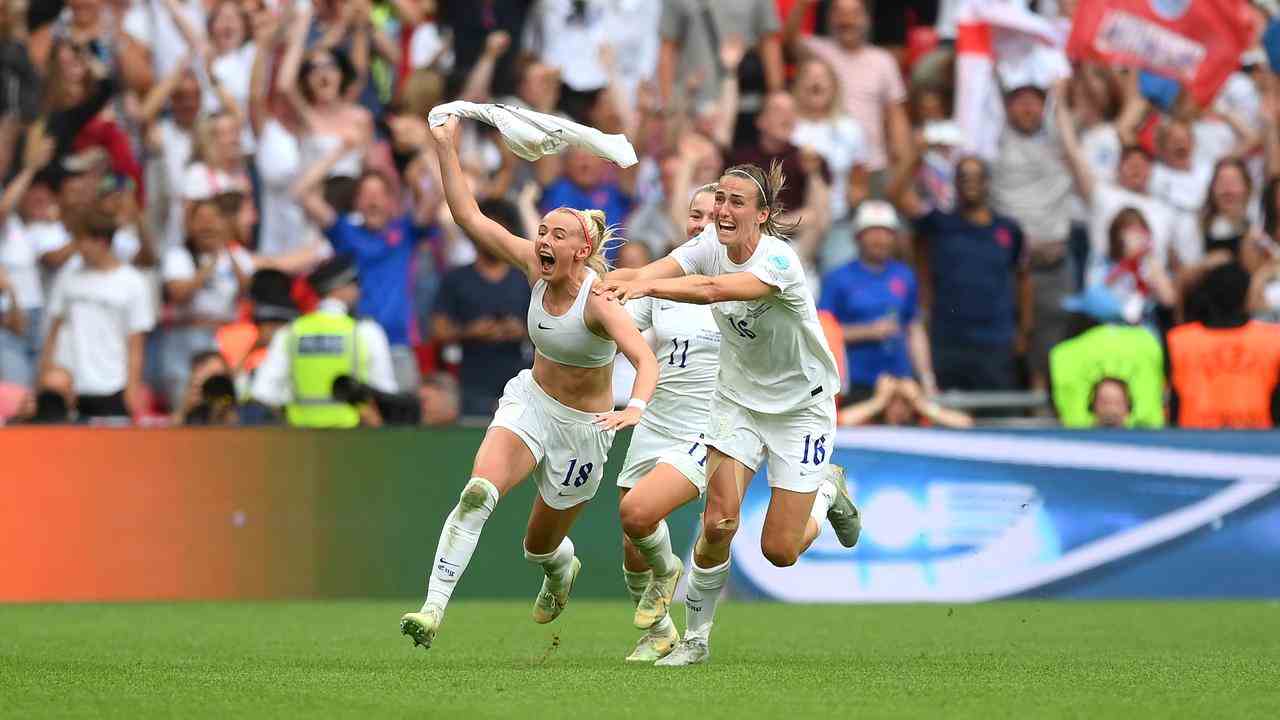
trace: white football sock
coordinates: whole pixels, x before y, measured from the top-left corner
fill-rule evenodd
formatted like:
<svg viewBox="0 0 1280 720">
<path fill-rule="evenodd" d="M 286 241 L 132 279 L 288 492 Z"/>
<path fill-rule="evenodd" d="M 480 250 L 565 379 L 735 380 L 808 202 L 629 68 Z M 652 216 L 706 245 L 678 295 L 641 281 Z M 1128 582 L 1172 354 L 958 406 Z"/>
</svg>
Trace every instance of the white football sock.
<svg viewBox="0 0 1280 720">
<path fill-rule="evenodd" d="M 542 566 L 548 580 L 548 590 L 559 591 L 565 588 L 570 580 L 570 574 L 574 552 L 574 546 L 571 540 L 566 536 L 557 548 L 550 553 L 542 554 L 531 553 L 526 547 L 524 553 L 526 559 L 530 562 Z"/>
<path fill-rule="evenodd" d="M 824 481 L 819 486 L 816 493 L 813 506 L 811 511 L 811 515 L 817 523 L 819 534 L 821 534 L 823 526 L 827 523 L 827 513 L 834 501 L 836 496 L 836 488 L 829 482 Z"/>
<path fill-rule="evenodd" d="M 673 571 L 677 560 L 672 551 L 669 531 L 665 520 L 659 522 L 656 530 L 649 536 L 642 538 L 631 538 L 632 544 L 649 564 L 655 576 L 667 575 Z"/>
<path fill-rule="evenodd" d="M 648 570 L 640 572 L 630 571 L 624 565 L 624 579 L 630 596 L 634 604 L 638 604 L 642 596 L 644 591 L 652 577 L 652 573 Z"/>
<path fill-rule="evenodd" d="M 673 625 L 669 612 L 663 616 L 661 620 L 654 624 L 647 632 L 652 635 L 664 635 L 670 632 Z"/>
<path fill-rule="evenodd" d="M 715 613 L 716 606 L 728 577 L 730 565 L 729 559 L 719 566 L 705 569 L 697 565 L 696 558 L 691 569 L 686 595 L 687 626 L 685 635 L 686 639 L 695 638 L 708 639 Z"/>
<path fill-rule="evenodd" d="M 471 558 L 485 523 L 496 506 L 500 496 L 496 487 L 485 478 L 472 478 L 463 489 L 459 502 L 448 516 L 443 527 L 433 560 L 433 569 L 429 580 L 424 610 L 430 605 L 438 606 L 443 610 L 447 605 L 456 586 Z"/>
</svg>

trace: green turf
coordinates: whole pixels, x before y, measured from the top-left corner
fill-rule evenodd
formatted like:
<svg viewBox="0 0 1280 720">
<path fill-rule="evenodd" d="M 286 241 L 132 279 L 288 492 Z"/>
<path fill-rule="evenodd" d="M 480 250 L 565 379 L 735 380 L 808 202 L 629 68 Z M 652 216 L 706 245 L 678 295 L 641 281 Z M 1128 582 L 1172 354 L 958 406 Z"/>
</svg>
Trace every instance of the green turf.
<svg viewBox="0 0 1280 720">
<path fill-rule="evenodd" d="M 575 602 L 553 626 L 532 625 L 527 603 L 457 601 L 433 649 L 425 652 L 397 633 L 397 617 L 410 603 L 377 602 L 8 606 L 0 608 L 0 717 L 329 717 L 568 718 L 808 718 L 921 717 L 1044 718 L 1277 717 L 1280 713 L 1280 606 L 1276 603 L 1000 603 L 975 606 L 793 606 L 727 602 L 717 625 L 710 665 L 682 669 L 626 666 L 621 660 L 638 634 L 629 628 L 630 609 L 622 603 Z"/>
</svg>

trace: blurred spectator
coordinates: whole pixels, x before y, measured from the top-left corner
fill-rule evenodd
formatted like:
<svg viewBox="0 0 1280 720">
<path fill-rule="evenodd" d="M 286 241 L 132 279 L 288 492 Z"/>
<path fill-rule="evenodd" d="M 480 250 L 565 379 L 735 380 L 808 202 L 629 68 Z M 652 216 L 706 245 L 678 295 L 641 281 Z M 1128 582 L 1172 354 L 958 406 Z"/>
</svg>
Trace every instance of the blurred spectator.
<svg viewBox="0 0 1280 720">
<path fill-rule="evenodd" d="M 0 274 L 3 278 L 5 311 L 0 334 L 0 380 L 31 387 L 39 354 L 42 318 L 43 296 L 35 243 L 28 230 L 28 223 L 34 224 L 47 215 L 53 197 L 43 181 L 36 185 L 36 173 L 49 162 L 53 154 L 53 141 L 35 127 L 26 140 L 20 171 L 9 181 L 0 198 Z"/>
<path fill-rule="evenodd" d="M 910 378 L 898 378 L 885 374 L 876 379 L 873 391 L 868 398 L 840 409 L 837 415 L 837 424 L 843 426 L 880 425 L 895 426 L 933 426 L 949 428 L 969 428 L 973 426 L 973 419 L 965 413 L 944 407 L 927 398 L 918 384 Z"/>
<path fill-rule="evenodd" d="M 574 147 L 566 151 L 562 176 L 548 184 L 543 193 L 539 208 L 543 214 L 559 207 L 566 207 L 580 210 L 599 209 L 604 211 L 609 224 L 621 224 L 630 213 L 633 206 L 634 172 L 622 171 L 615 180 L 609 177 L 611 170 L 603 159 L 584 149 Z M 607 248 L 607 256 L 611 261 L 617 248 Z"/>
<path fill-rule="evenodd" d="M 1250 277 L 1237 263 L 1227 263 L 1208 271 L 1201 280 L 1203 305 L 1193 321 L 1172 329 L 1168 335 L 1172 393 L 1171 414 L 1181 428 L 1272 428 L 1280 414 L 1280 326 L 1249 319 L 1245 308 Z"/>
<path fill-rule="evenodd" d="M 1094 385 L 1088 407 L 1095 417 L 1094 428 L 1122 429 L 1129 427 L 1129 418 L 1132 408 L 1132 403 L 1127 385 L 1124 381 L 1114 378 L 1103 378 Z"/>
<path fill-rule="evenodd" d="M 342 178 L 326 184 L 326 201 L 343 212 L 349 211 L 355 180 L 361 174 L 364 155 L 374 130 L 371 112 L 355 102 L 362 88 L 358 69 L 348 54 L 329 41 L 305 48 L 311 19 L 310 4 L 296 8 L 277 80 L 277 89 L 284 95 L 299 118 L 303 129 L 299 143 L 303 170 L 319 162 L 337 148 L 345 151 L 326 167 L 325 177 Z M 344 138 L 354 134 L 358 141 L 344 145 Z M 333 14 L 334 0 L 329 0 L 324 6 Z M 344 29 L 345 20 L 335 25 L 339 30 Z"/>
<path fill-rule="evenodd" d="M 810 53 L 825 60 L 839 77 L 847 111 L 861 126 L 866 142 L 866 167 L 871 173 L 870 187 L 872 194 L 879 196 L 887 185 L 891 156 L 898 157 L 907 153 L 909 141 L 909 122 L 906 108 L 907 94 L 896 59 L 887 50 L 869 44 L 870 19 L 864 0 L 831 0 L 828 6 L 827 31 L 831 37 L 800 36 L 800 24 L 807 2 L 793 2 L 784 30 L 785 41 L 800 54 Z"/>
<path fill-rule="evenodd" d="M 367 319 L 355 320 L 351 314 L 361 295 L 356 263 L 339 255 L 325 262 L 309 276 L 309 283 L 322 298 L 315 311 L 299 318 L 275 335 L 252 383 L 251 398 L 272 407 L 284 407 L 289 425 L 303 427 L 349 428 L 358 426 L 367 417 L 369 402 L 359 407 L 335 398 L 335 386 L 339 378 L 387 393 L 395 393 L 396 385 L 386 334 L 376 322 Z"/>
<path fill-rule="evenodd" d="M 1159 263 L 1166 266 L 1180 257 L 1185 258 L 1201 244 L 1201 233 L 1189 217 L 1149 194 L 1148 188 L 1152 172 L 1152 156 L 1143 146 L 1136 144 L 1119 146 L 1120 140 L 1111 125 L 1093 126 L 1082 140 L 1077 134 L 1066 104 L 1058 101 L 1055 105 L 1056 123 L 1064 155 L 1086 209 L 1089 244 L 1089 262 L 1095 262 L 1109 253 L 1110 231 L 1117 215 L 1125 208 L 1132 208 L 1140 212 L 1148 227 L 1151 237 L 1151 252 Z M 1111 130 L 1115 148 L 1111 147 L 1106 134 L 1099 135 L 1099 131 Z"/>
<path fill-rule="evenodd" d="M 0 96 L 0 117 L 13 119 L 21 123 L 29 123 L 35 119 L 40 110 L 41 78 L 28 52 L 29 31 L 26 0 L 9 0 L 0 4 L 0 87 L 7 89 Z"/>
<path fill-rule="evenodd" d="M 169 9 L 176 4 L 176 13 L 182 16 L 191 27 L 202 28 L 206 26 L 206 3 L 202 0 L 179 0 L 175 4 L 168 0 L 137 0 L 124 15 L 122 26 L 124 37 L 141 48 L 154 70 L 155 77 L 166 77 L 187 58 L 194 54 L 198 48 L 192 47 L 174 20 L 175 11 Z"/>
<path fill-rule="evenodd" d="M 932 358 L 940 389 L 999 390 L 1014 388 L 1014 355 L 1023 350 L 1032 319 L 1029 282 L 1026 268 L 1023 233 L 1015 222 L 993 212 L 989 202 L 989 169 L 973 156 L 961 160 L 956 167 L 956 212 L 928 211 L 908 183 L 919 165 L 922 150 L 918 146 L 892 181 L 891 192 L 902 212 L 916 221 L 916 230 L 922 238 L 932 296 L 930 320 Z"/>
<path fill-rule="evenodd" d="M 931 395 L 937 392 L 928 339 L 922 317 L 918 314 L 916 276 L 910 268 L 893 257 L 898 245 L 899 221 L 891 205 L 883 201 L 867 200 L 858 210 L 854 226 L 859 251 L 858 259 L 825 275 L 818 309 L 830 311 L 841 324 L 851 384 L 844 396 L 846 403 L 860 402 L 870 397 L 879 376 L 912 377 L 914 369 L 920 378 L 926 393 Z"/>
<path fill-rule="evenodd" d="M 1047 387 L 1049 349 L 1066 336 L 1066 313 L 1061 309 L 1062 300 L 1074 290 L 1075 275 L 1069 250 L 1071 179 L 1062 161 L 1060 142 L 1050 123 L 1046 123 L 1046 93 L 1041 87 L 1026 85 L 1010 89 L 1005 96 L 1006 126 L 1000 136 L 996 158 L 990 170 L 992 210 L 1016 222 L 1023 233 L 1033 301 L 1034 324 L 1030 326 L 1027 355 L 1032 388 L 1043 389 Z M 1052 104 L 1063 102 L 1064 98 L 1052 97 Z"/>
<path fill-rule="evenodd" d="M 64 368 L 57 366 L 50 366 L 41 372 L 37 385 L 37 392 L 28 395 L 18 414 L 13 419 L 14 423 L 37 424 L 58 424 L 72 422 L 75 418 L 75 398 L 71 374 Z"/>
<path fill-rule="evenodd" d="M 268 346 L 275 334 L 300 314 L 291 295 L 291 279 L 279 270 L 265 269 L 255 272 L 249 282 L 248 298 L 251 304 L 251 316 L 249 321 L 226 324 L 218 328 L 215 337 L 217 348 L 235 381 L 239 396 L 246 396 L 254 373 L 265 358 Z"/>
<path fill-rule="evenodd" d="M 454 55 L 454 87 L 460 87 L 468 69 L 474 66 L 482 54 L 489 35 L 496 31 L 504 31 L 511 40 L 509 48 L 499 61 L 494 76 L 497 82 L 496 95 L 511 93 L 517 75 L 513 70 L 514 60 L 521 54 L 524 28 L 530 4 L 528 0 L 485 0 L 478 12 L 475 3 L 464 0 L 436 0 L 440 7 L 443 24 L 452 31 L 452 51 Z"/>
<path fill-rule="evenodd" d="M 220 194 L 230 192 L 248 192 L 250 188 L 249 177 L 243 166 L 240 144 L 240 123 L 235 115 L 221 111 L 198 122 L 195 132 L 191 162 L 184 171 L 181 188 L 181 197 L 185 201 L 184 210 L 189 215 L 192 202 L 208 199 Z"/>
<path fill-rule="evenodd" d="M 459 382 L 447 373 L 435 373 L 424 378 L 423 382 L 418 394 L 421 407 L 421 423 L 427 426 L 441 426 L 453 424 L 460 416 Z"/>
<path fill-rule="evenodd" d="M 230 376 L 224 373 L 208 376 L 199 388 L 199 402 L 183 417 L 183 425 L 207 425 L 232 426 L 240 424 L 240 415 L 233 382 Z"/>
<path fill-rule="evenodd" d="M 1214 164 L 1207 188 L 1207 196 L 1199 217 L 1199 235 L 1203 242 L 1185 249 L 1186 255 L 1180 257 L 1179 285 L 1184 291 L 1196 285 L 1205 272 L 1225 261 L 1243 262 L 1252 249 L 1245 240 L 1257 232 L 1250 217 L 1249 204 L 1252 193 L 1252 179 L 1244 162 L 1237 157 L 1227 157 Z"/>
<path fill-rule="evenodd" d="M 701 0 L 663 0 L 660 24 L 661 45 L 657 71 L 660 96 L 664 107 L 671 107 L 678 94 L 687 96 L 680 107 L 689 108 L 695 115 L 703 113 L 717 100 L 722 88 L 721 79 L 726 70 L 719 62 L 719 49 L 726 38 L 735 37 L 756 51 L 737 70 L 743 96 L 739 108 L 746 115 L 754 114 L 760 108 L 762 93 L 781 90 L 785 81 L 781 46 L 777 33 L 780 26 L 773 0 L 745 0 L 733 3 L 708 3 Z M 676 88 L 676 78 L 682 79 L 682 87 Z"/>
<path fill-rule="evenodd" d="M 807 206 L 808 177 L 812 171 L 820 172 L 825 182 L 830 175 L 824 160 L 811 149 L 802 150 L 791 142 L 797 127 L 796 103 L 790 94 L 784 91 L 769 94 L 755 121 L 759 131 L 758 142 L 755 146 L 737 148 L 731 154 L 728 160 L 729 165 L 752 164 L 768 169 L 775 161 L 782 163 L 782 169 L 789 181 L 777 198 L 786 209 L 795 210 Z M 807 152 L 808 158 L 801 158 Z"/>
<path fill-rule="evenodd" d="M 1220 121 L 1199 120 L 1194 123 L 1184 117 L 1167 118 L 1162 121 L 1156 132 L 1157 163 L 1153 169 L 1149 185 L 1151 194 L 1179 210 L 1193 215 L 1198 214 L 1206 202 L 1211 180 L 1215 174 L 1215 165 L 1222 159 L 1235 154 L 1247 154 L 1256 143 L 1256 139 L 1239 120 L 1231 116 L 1219 115 Z"/>
<path fill-rule="evenodd" d="M 508 380 L 531 363 L 524 347 L 527 333 L 525 320 L 531 292 L 527 278 L 477 245 L 474 264 L 451 270 L 443 279 L 433 318 L 433 336 L 442 345 L 460 345 L 461 413 L 466 416 L 486 416 L 492 413 L 496 402 Z M 515 236 L 526 236 L 515 208 L 505 201 L 489 200 L 480 205 L 483 213 L 499 223 Z"/>
<path fill-rule="evenodd" d="M 215 376 L 230 376 L 230 367 L 217 350 L 205 350 L 193 354 L 189 360 L 189 371 L 186 378 L 186 384 L 181 393 L 173 395 L 171 399 L 174 409 L 173 418 L 177 424 L 187 424 L 187 419 L 191 412 L 204 401 L 202 389 L 206 381 Z"/>
<path fill-rule="evenodd" d="M 347 155 L 358 141 L 355 130 L 347 133 L 341 144 L 307 170 L 295 184 L 294 193 L 312 221 L 325 233 L 337 253 L 350 256 L 359 265 L 361 282 L 358 311 L 381 325 L 390 343 L 398 387 L 407 393 L 415 390 L 419 382 L 417 362 L 411 347 L 412 337 L 411 268 L 417 247 L 431 231 L 427 226 L 439 199 L 428 196 L 417 181 L 408 183 L 417 198 L 413 213 L 402 213 L 389 178 L 376 171 L 366 171 L 355 185 L 354 212 L 343 215 L 319 194 L 318 185 L 335 163 Z"/>
<path fill-rule="evenodd" d="M 160 217 L 159 208 L 167 207 L 162 237 L 165 248 L 181 245 L 183 238 L 183 190 L 188 167 L 192 159 L 196 130 L 200 115 L 200 85 L 196 73 L 187 65 L 179 65 L 152 88 L 142 102 L 138 119 L 143 128 L 145 144 L 158 168 L 159 181 L 148 185 L 147 200 L 158 208 L 153 216 Z"/>
<path fill-rule="evenodd" d="M 104 417 L 125 417 L 142 414 L 144 401 L 142 381 L 144 334 L 150 331 L 155 323 L 152 299 L 143 276 L 134 268 L 122 262 L 112 254 L 111 242 L 117 230 L 115 219 L 100 211 L 91 209 L 83 213 L 73 226 L 75 248 L 84 265 L 64 271 L 54 284 L 48 306 L 50 324 L 41 359 L 41 368 L 48 368 L 55 362 L 67 368 L 73 377 L 78 412 L 81 418 Z"/>
<path fill-rule="evenodd" d="M 235 243 L 232 226 L 213 199 L 194 202 L 188 215 L 187 240 L 183 246 L 170 248 L 165 254 L 161 272 L 165 295 L 173 310 L 164 330 L 162 370 L 168 397 L 175 403 L 187 385 L 187 374 L 193 355 L 216 349 L 214 334 L 218 327 L 235 319 L 238 301 L 248 286 L 248 281 L 253 272 L 253 262 L 248 252 Z"/>
<path fill-rule="evenodd" d="M 638 269 L 648 264 L 653 258 L 645 245 L 637 242 L 628 242 L 619 248 L 617 255 L 616 267 L 620 269 Z"/>
<path fill-rule="evenodd" d="M 1126 417 L 1130 427 L 1157 428 L 1164 426 L 1165 357 L 1159 338 L 1146 329 L 1122 324 L 1122 308 L 1113 295 L 1103 286 L 1096 286 L 1068 299 L 1066 306 L 1073 314 L 1074 334 L 1054 347 L 1050 353 L 1051 394 L 1060 422 L 1067 428 L 1093 427 L 1097 422 L 1093 399 L 1095 386 L 1106 377 L 1124 383 L 1129 401 Z"/>
<path fill-rule="evenodd" d="M 866 141 L 860 126 L 847 112 L 841 96 L 839 80 L 830 64 L 815 56 L 799 64 L 791 86 L 797 117 L 791 139 L 795 146 L 814 152 L 821 156 L 831 174 L 829 212 L 834 220 L 842 219 L 866 197 L 869 191 L 866 163 Z"/>
<path fill-rule="evenodd" d="M 1113 294 L 1120 305 L 1122 320 L 1130 324 L 1145 323 L 1155 332 L 1156 326 L 1155 312 L 1158 307 L 1171 308 L 1177 303 L 1176 289 L 1164 267 L 1163 259 L 1155 252 L 1151 228 L 1143 214 L 1135 208 L 1123 208 L 1114 218 L 1108 231 L 1107 255 L 1095 260 L 1085 276 L 1085 287 L 1102 286 Z"/>
</svg>

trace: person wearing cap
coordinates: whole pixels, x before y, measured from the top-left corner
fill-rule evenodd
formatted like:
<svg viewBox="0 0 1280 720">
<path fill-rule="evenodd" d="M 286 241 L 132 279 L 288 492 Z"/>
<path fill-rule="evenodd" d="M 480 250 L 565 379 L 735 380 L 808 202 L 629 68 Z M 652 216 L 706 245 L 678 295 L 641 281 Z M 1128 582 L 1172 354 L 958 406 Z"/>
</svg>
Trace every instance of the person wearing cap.
<svg viewBox="0 0 1280 720">
<path fill-rule="evenodd" d="M 333 396 L 334 381 L 344 376 L 382 392 L 395 393 L 396 388 L 387 336 L 377 322 L 366 319 L 357 320 L 350 315 L 360 299 L 357 268 L 354 261 L 344 256 L 335 256 L 318 267 L 307 280 L 322 298 L 314 311 L 295 320 L 285 329 L 276 333 L 251 385 L 251 398 L 270 406 L 284 408 L 288 424 L 299 427 L 350 428 L 360 425 L 362 413 L 353 405 L 335 400 Z"/>
<path fill-rule="evenodd" d="M 1012 82 L 1005 95 L 1006 124 L 999 137 L 997 153 L 991 168 L 991 204 L 995 211 L 1016 221 L 1024 233 L 1031 284 L 1035 323 L 1030 326 L 1026 349 L 1032 389 L 1047 388 L 1048 350 L 1065 336 L 1067 315 L 1061 308 L 1062 299 L 1075 290 L 1075 264 L 1068 248 L 1071 218 L 1072 181 L 1062 157 L 1061 141 L 1052 122 L 1046 122 L 1046 107 L 1066 100 L 1049 94 L 1036 77 L 1025 77 Z"/>
<path fill-rule="evenodd" d="M 842 398 L 847 404 L 871 398 L 878 377 L 884 374 L 897 377 L 918 377 L 927 394 L 937 392 L 927 334 L 918 310 L 917 279 L 911 268 L 892 257 L 898 245 L 899 219 L 892 205 L 884 201 L 867 200 L 860 205 L 855 217 L 855 230 L 859 258 L 827 274 L 823 279 L 819 309 L 831 312 L 841 324 L 851 385 Z"/>
</svg>

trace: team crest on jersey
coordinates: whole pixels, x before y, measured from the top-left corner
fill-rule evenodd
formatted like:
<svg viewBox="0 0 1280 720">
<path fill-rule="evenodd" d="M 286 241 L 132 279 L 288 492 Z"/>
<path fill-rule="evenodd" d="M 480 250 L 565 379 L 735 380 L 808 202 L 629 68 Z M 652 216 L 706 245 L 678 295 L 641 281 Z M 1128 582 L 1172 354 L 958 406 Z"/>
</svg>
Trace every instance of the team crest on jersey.
<svg viewBox="0 0 1280 720">
<path fill-rule="evenodd" d="M 770 256 L 768 260 L 771 264 L 779 270 L 787 270 L 790 264 L 788 259 L 786 257 L 774 255 L 776 256 Z"/>
</svg>

